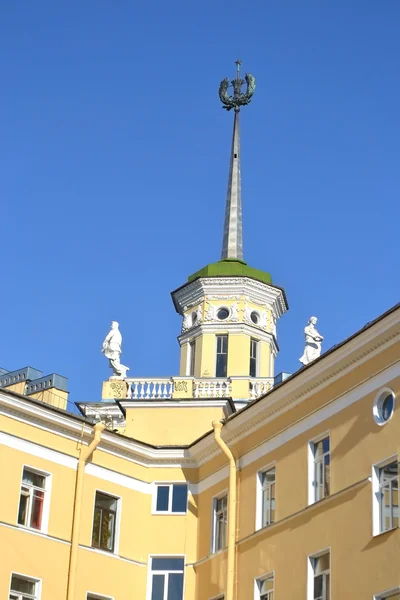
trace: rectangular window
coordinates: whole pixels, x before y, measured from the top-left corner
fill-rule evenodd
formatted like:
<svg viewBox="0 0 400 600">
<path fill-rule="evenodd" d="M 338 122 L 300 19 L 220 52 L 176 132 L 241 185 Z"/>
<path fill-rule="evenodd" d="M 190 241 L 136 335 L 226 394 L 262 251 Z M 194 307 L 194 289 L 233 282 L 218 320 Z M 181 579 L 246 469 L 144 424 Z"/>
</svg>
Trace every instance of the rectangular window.
<svg viewBox="0 0 400 600">
<path fill-rule="evenodd" d="M 39 600 L 40 594 L 39 585 L 39 581 L 35 579 L 15 574 L 12 574 L 9 598 L 9 600 Z"/>
<path fill-rule="evenodd" d="M 46 489 L 46 481 L 47 475 L 38 471 L 35 471 L 24 467 L 23 472 L 21 487 L 18 515 L 18 524 L 39 530 L 42 529 Z"/>
<path fill-rule="evenodd" d="M 261 510 L 261 517 L 259 523 L 259 527 L 264 527 L 275 522 L 275 467 L 264 471 L 258 472 L 261 498 L 260 506 Z"/>
<path fill-rule="evenodd" d="M 399 527 L 399 505 L 398 498 L 399 476 L 398 461 L 396 459 L 389 462 L 375 466 L 373 470 L 373 490 L 374 494 L 373 517 L 373 534 L 375 535 Z"/>
<path fill-rule="evenodd" d="M 107 551 L 114 552 L 118 499 L 100 492 L 96 492 L 93 526 L 92 541 L 92 547 L 101 549 Z"/>
<path fill-rule="evenodd" d="M 227 368 L 228 346 L 228 335 L 216 335 L 216 378 L 227 378 Z"/>
<path fill-rule="evenodd" d="M 400 600 L 400 587 L 395 587 L 397 588 L 392 588 L 392 589 L 382 593 L 374 596 L 374 600 Z"/>
<path fill-rule="evenodd" d="M 86 598 L 86 600 L 112 600 L 112 598 L 97 594 L 88 592 Z"/>
<path fill-rule="evenodd" d="M 309 501 L 312 503 L 320 500 L 330 495 L 330 438 L 328 436 L 310 444 L 311 457 L 310 464 L 311 470 L 310 474 L 311 482 L 311 491 Z"/>
<path fill-rule="evenodd" d="M 252 338 L 250 340 L 250 377 L 254 378 L 259 376 L 258 362 L 259 346 L 259 341 Z"/>
<path fill-rule="evenodd" d="M 187 508 L 188 488 L 187 484 L 175 483 L 177 484 L 158 484 L 156 488 L 156 500 L 154 513 L 178 513 L 182 514 L 187 512 Z"/>
<path fill-rule="evenodd" d="M 274 575 L 272 574 L 265 577 L 256 580 L 256 600 L 274 600 Z"/>
<path fill-rule="evenodd" d="M 309 569 L 308 592 L 308 600 L 330 600 L 330 554 L 329 551 L 309 558 Z"/>
<path fill-rule="evenodd" d="M 170 557 L 153 557 L 151 560 L 151 600 L 183 600 L 184 568 L 184 558 Z"/>
<path fill-rule="evenodd" d="M 226 547 L 227 533 L 227 524 L 228 502 L 228 496 L 226 495 L 219 498 L 214 498 L 213 503 L 213 538 L 212 551 L 216 552 L 225 548 Z"/>
<path fill-rule="evenodd" d="M 195 341 L 190 341 L 188 345 L 188 350 L 187 371 L 187 375 L 190 376 L 194 376 L 195 358 Z"/>
</svg>

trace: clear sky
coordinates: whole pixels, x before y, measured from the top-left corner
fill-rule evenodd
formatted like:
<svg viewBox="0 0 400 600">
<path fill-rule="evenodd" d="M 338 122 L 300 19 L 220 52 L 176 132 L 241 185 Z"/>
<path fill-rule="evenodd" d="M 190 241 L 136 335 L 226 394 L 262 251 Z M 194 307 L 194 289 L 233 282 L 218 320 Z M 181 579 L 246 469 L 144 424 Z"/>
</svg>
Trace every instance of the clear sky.
<svg viewBox="0 0 400 600">
<path fill-rule="evenodd" d="M 318 329 L 325 337 L 324 350 L 338 343 L 396 303 L 399 299 L 400 85 L 400 1 L 348 0 L 215 1 L 56 0 L 0 2 L 1 87 L 0 108 L 0 169 L 2 269 L 2 325 L 0 365 L 10 371 L 27 365 L 68 376 L 72 401 L 98 400 L 110 371 L 100 349 L 112 319 L 119 320 L 124 340 L 122 362 L 131 367 L 131 376 L 166 376 L 178 374 L 180 317 L 174 311 L 169 293 L 184 283 L 189 274 L 220 257 L 233 114 L 222 110 L 217 95 L 220 80 L 233 75 L 237 56 L 258 81 L 253 103 L 242 111 L 242 181 L 244 212 L 244 259 L 252 266 L 270 272 L 274 283 L 285 288 L 291 310 L 278 323 L 279 358 L 276 371 L 297 371 L 303 348 L 303 328 L 312 313 L 319 318 Z"/>
</svg>

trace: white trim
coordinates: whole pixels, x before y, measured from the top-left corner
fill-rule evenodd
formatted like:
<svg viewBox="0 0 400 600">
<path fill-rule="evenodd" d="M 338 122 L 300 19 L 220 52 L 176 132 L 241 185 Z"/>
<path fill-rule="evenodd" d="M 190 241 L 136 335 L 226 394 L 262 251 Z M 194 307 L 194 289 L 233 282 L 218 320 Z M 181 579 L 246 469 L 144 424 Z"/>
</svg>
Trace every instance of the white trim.
<svg viewBox="0 0 400 600">
<path fill-rule="evenodd" d="M 0 527 L 3 527 L 15 530 L 44 538 L 49 540 L 58 542 L 70 545 L 70 541 L 47 534 L 35 529 L 27 528 L 23 526 L 13 524 L 0 521 Z"/>
<path fill-rule="evenodd" d="M 373 596 L 373 600 L 384 600 L 388 598 L 392 595 L 396 593 L 400 593 L 400 586 L 396 586 L 392 588 Z"/>
<path fill-rule="evenodd" d="M 19 501 L 17 507 L 16 521 L 15 522 L 17 527 L 23 529 L 36 532 L 40 532 L 46 536 L 48 533 L 48 528 L 50 508 L 50 503 L 52 484 L 52 475 L 51 473 L 25 463 L 22 466 L 20 478 L 20 488 Z M 28 470 L 45 478 L 44 497 L 40 530 L 29 526 L 23 525 L 18 522 L 19 509 L 21 496 L 21 489 L 23 482 L 23 472 L 25 468 Z"/>
<path fill-rule="evenodd" d="M 226 466 L 210 475 L 205 478 L 201 481 L 196 484 L 191 484 L 191 489 L 193 494 L 199 494 L 203 492 L 224 480 L 229 478 L 229 466 Z"/>
<path fill-rule="evenodd" d="M 152 515 L 174 515 L 179 516 L 186 515 L 188 511 L 188 500 L 190 489 L 189 483 L 186 481 L 156 481 L 152 483 Z M 186 505 L 186 510 L 183 512 L 172 512 L 173 490 L 174 485 L 186 486 L 187 490 Z M 169 488 L 168 507 L 168 511 L 158 511 L 156 507 L 157 503 L 158 487 L 162 487 L 161 486 Z"/>
<path fill-rule="evenodd" d="M 399 459 L 397 454 L 392 455 L 372 465 L 372 484 L 371 488 L 372 492 L 372 534 L 374 537 L 391 530 L 381 531 L 381 522 L 380 518 L 381 508 L 379 499 L 380 491 L 379 473 L 382 468 L 391 463 L 396 461 L 398 463 Z"/>
<path fill-rule="evenodd" d="M 39 600 L 41 599 L 42 587 L 42 579 L 40 578 L 20 573 L 21 572 L 12 571 L 10 575 L 9 584 L 9 589 L 8 596 L 10 596 L 12 590 L 11 588 L 12 576 L 15 575 L 15 576 L 23 578 L 31 582 L 35 583 L 35 600 Z"/>
<path fill-rule="evenodd" d="M 186 407 L 193 408 L 216 407 L 220 407 L 224 408 L 229 403 L 227 398 L 224 399 L 203 399 L 205 400 L 197 399 L 173 399 L 141 401 L 122 401 L 120 405 L 127 409 L 144 408 L 148 409 L 151 408 L 169 408 Z M 196 378 L 200 383 L 203 379 L 207 381 L 214 378 Z"/>
<path fill-rule="evenodd" d="M 4 432 L 0 432 L 0 444 L 8 447 L 52 462 L 63 466 L 75 469 L 77 468 L 77 459 L 65 454 L 37 444 L 12 435 Z"/>
<path fill-rule="evenodd" d="M 112 552 L 106 551 L 89 546 L 83 544 L 79 544 L 79 548 L 102 555 L 108 557 L 126 562 L 130 564 L 133 564 L 140 567 L 146 567 L 147 563 L 142 562 L 119 555 Z"/>
<path fill-rule="evenodd" d="M 221 593 L 223 594 L 217 594 L 217 595 L 210 598 L 208 599 L 211 600 L 225 600 L 225 593 Z"/>
<path fill-rule="evenodd" d="M 329 563 L 330 585 L 330 592 L 329 597 L 331 597 L 332 567 L 331 552 L 331 548 L 329 547 L 317 552 L 307 556 L 307 600 L 314 600 L 314 567 L 312 563 L 313 559 L 317 558 L 326 554 L 329 554 Z"/>
<path fill-rule="evenodd" d="M 393 415 L 395 408 L 395 403 L 396 397 L 394 391 L 388 387 L 384 387 L 377 393 L 374 399 L 373 406 L 373 415 L 375 422 L 378 426 L 382 426 L 389 422 Z M 382 419 L 380 412 L 381 407 L 380 405 L 381 401 L 388 395 L 392 395 L 393 399 L 393 409 L 388 419 L 386 420 Z"/>
<path fill-rule="evenodd" d="M 254 579 L 254 600 L 260 600 L 260 596 L 261 596 L 260 592 L 259 583 L 269 578 L 273 578 L 273 591 L 275 596 L 275 571 L 273 570 L 267 573 L 262 575 L 255 578 Z"/>
<path fill-rule="evenodd" d="M 136 491 L 145 494 L 152 494 L 152 490 L 151 485 L 153 484 L 123 474 L 92 463 L 87 463 L 85 466 L 85 473 L 87 474 L 109 482 L 114 483 L 122 487 Z"/>
<path fill-rule="evenodd" d="M 225 550 L 226 550 L 227 538 L 226 539 L 224 548 L 220 548 L 217 550 L 215 546 L 216 541 L 215 537 L 216 531 L 216 502 L 226 496 L 227 500 L 227 508 L 226 506 L 227 514 L 227 519 L 229 519 L 228 513 L 229 507 L 229 495 L 228 488 L 226 488 L 220 492 L 212 497 L 211 525 L 210 546 L 210 555 L 214 555 Z M 228 535 L 227 527 L 226 529 L 226 535 Z"/>
<path fill-rule="evenodd" d="M 276 461 L 274 460 L 263 467 L 257 470 L 256 477 L 256 499 L 255 522 L 255 532 L 263 528 L 262 521 L 262 491 L 261 476 L 268 471 L 275 469 L 275 499 L 276 497 Z"/>
<path fill-rule="evenodd" d="M 311 440 L 309 440 L 307 445 L 308 451 L 308 479 L 307 483 L 308 495 L 308 505 L 311 505 L 323 499 L 323 498 L 317 500 L 315 496 L 315 487 L 314 483 L 315 467 L 315 461 L 314 446 L 319 442 L 329 437 L 329 445 L 330 467 L 331 465 L 331 438 L 330 429 L 317 436 Z M 332 481 L 331 470 L 330 468 L 330 486 Z"/>
<path fill-rule="evenodd" d="M 146 588 L 146 600 L 151 600 L 152 590 L 152 577 L 153 573 L 165 574 L 166 573 L 181 573 L 181 571 L 152 571 L 152 558 L 176 558 L 183 559 L 183 577 L 182 596 L 182 600 L 185 598 L 186 572 L 186 554 L 149 554 L 148 557 L 147 583 Z M 166 589 L 164 586 L 164 598 L 166 598 Z"/>
<path fill-rule="evenodd" d="M 119 555 L 119 549 L 120 531 L 122 508 L 122 497 L 114 493 L 110 493 L 108 490 L 104 490 L 99 488 L 95 488 L 94 492 L 93 503 L 92 520 L 92 524 L 90 542 L 92 544 L 94 521 L 95 509 L 96 505 L 95 501 L 97 492 L 109 497 L 117 500 L 117 506 L 115 522 L 113 550 L 106 550 L 102 548 L 96 548 L 92 546 L 93 549 L 100 551 L 105 554 L 110 555 Z"/>
</svg>

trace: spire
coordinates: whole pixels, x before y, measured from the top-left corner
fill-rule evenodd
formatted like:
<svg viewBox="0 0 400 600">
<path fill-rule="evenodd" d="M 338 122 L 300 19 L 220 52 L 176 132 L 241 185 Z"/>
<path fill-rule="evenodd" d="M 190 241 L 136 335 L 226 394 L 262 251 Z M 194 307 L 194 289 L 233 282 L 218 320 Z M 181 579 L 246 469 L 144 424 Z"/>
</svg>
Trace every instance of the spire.
<svg viewBox="0 0 400 600">
<path fill-rule="evenodd" d="M 243 260 L 242 227 L 242 208 L 241 185 L 240 160 L 240 141 L 239 118 L 239 109 L 235 110 L 232 143 L 228 184 L 225 214 L 223 241 L 221 259 L 231 258 Z"/>
<path fill-rule="evenodd" d="M 255 78 L 249 74 L 245 74 L 245 80 L 241 79 L 240 74 L 240 70 L 241 60 L 235 62 L 237 69 L 236 78 L 231 81 L 234 91 L 233 96 L 229 96 L 227 92 L 229 85 L 229 81 L 227 77 L 221 82 L 219 90 L 219 95 L 224 108 L 229 111 L 234 107 L 234 120 L 232 144 L 226 205 L 221 260 L 229 258 L 243 260 L 242 226 L 242 209 L 241 186 L 240 159 L 240 141 L 239 118 L 240 107 L 250 103 L 255 87 Z M 247 86 L 246 94 L 241 92 L 241 88 L 246 80 Z"/>
</svg>

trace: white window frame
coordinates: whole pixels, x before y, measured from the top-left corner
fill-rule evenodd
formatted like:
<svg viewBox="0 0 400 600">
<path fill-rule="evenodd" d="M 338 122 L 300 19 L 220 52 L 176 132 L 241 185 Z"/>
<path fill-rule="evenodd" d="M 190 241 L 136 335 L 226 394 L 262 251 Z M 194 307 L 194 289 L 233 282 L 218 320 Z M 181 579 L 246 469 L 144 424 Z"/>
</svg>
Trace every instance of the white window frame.
<svg viewBox="0 0 400 600">
<path fill-rule="evenodd" d="M 276 500 L 276 461 L 274 461 L 257 471 L 256 492 L 256 508 L 255 515 L 256 513 L 255 529 L 256 531 L 272 524 L 273 523 L 263 526 L 263 516 L 262 507 L 263 509 L 262 500 L 263 496 L 262 481 L 262 475 L 268 471 L 275 469 L 275 502 Z"/>
<path fill-rule="evenodd" d="M 385 591 L 373 596 L 373 600 L 384 600 L 390 598 L 390 596 L 396 593 L 400 594 L 400 586 L 397 586 Z"/>
<path fill-rule="evenodd" d="M 271 571 L 267 573 L 254 579 L 254 600 L 260 600 L 261 597 L 260 586 L 259 584 L 265 580 L 271 578 L 273 579 L 273 589 L 272 591 L 274 595 L 275 593 L 275 571 Z"/>
<path fill-rule="evenodd" d="M 325 438 L 329 438 L 330 474 L 330 494 L 331 496 L 332 482 L 332 474 L 331 461 L 332 457 L 331 440 L 331 435 L 329 430 L 316 437 L 308 442 L 308 504 L 311 505 L 324 499 L 330 496 L 325 496 L 319 499 L 316 499 L 315 472 L 315 462 L 314 446 Z"/>
<path fill-rule="evenodd" d="M 16 521 L 17 526 L 32 531 L 47 534 L 48 530 L 50 509 L 50 502 L 52 483 L 52 474 L 49 472 L 27 464 L 23 464 L 22 467 L 20 481 L 19 499 L 17 508 Z M 21 493 L 23 482 L 23 475 L 24 469 L 28 470 L 45 478 L 43 509 L 41 523 L 41 527 L 38 529 L 25 525 L 19 523 L 18 521 Z M 32 502 L 30 502 L 30 510 L 32 506 Z"/>
<path fill-rule="evenodd" d="M 183 559 L 183 587 L 182 600 L 184 600 L 185 596 L 186 572 L 186 555 L 182 554 L 151 554 L 148 558 L 148 565 L 146 600 L 151 600 L 153 579 L 153 574 L 160 574 L 177 573 L 181 571 L 152 571 L 152 558 L 176 558 Z M 164 600 L 167 600 L 168 585 L 164 585 Z"/>
<path fill-rule="evenodd" d="M 224 548 L 216 549 L 216 541 L 217 537 L 216 535 L 217 515 L 216 511 L 217 501 L 227 496 L 227 522 L 226 543 L 227 545 L 228 531 L 228 518 L 229 498 L 228 489 L 225 489 L 218 494 L 212 498 L 212 504 L 211 527 L 211 536 L 210 553 L 213 554 L 226 550 L 226 544 Z"/>
<path fill-rule="evenodd" d="M 114 600 L 114 597 L 107 596 L 101 595 L 97 593 L 89 591 L 87 591 L 86 596 L 86 600 Z"/>
<path fill-rule="evenodd" d="M 103 489 L 97 488 L 94 491 L 93 500 L 92 523 L 90 542 L 90 549 L 93 551 L 108 555 L 113 555 L 111 554 L 119 555 L 120 526 L 122 507 L 122 497 Z M 105 550 L 101 548 L 97 548 L 92 546 L 93 531 L 94 525 L 94 521 L 96 502 L 96 496 L 97 492 L 117 500 L 116 520 L 115 524 L 114 547 L 112 551 Z"/>
<path fill-rule="evenodd" d="M 186 372 L 186 376 L 192 377 L 194 376 L 195 366 L 196 343 L 196 338 L 194 338 L 187 342 L 187 351 Z M 193 373 L 191 373 L 191 368 L 192 362 L 193 360 Z"/>
<path fill-rule="evenodd" d="M 379 476 L 380 470 L 390 463 L 395 462 L 399 463 L 399 458 L 396 453 L 380 462 L 373 465 L 372 470 L 372 535 L 375 536 L 382 534 L 397 528 L 396 527 L 386 530 L 381 530 L 381 505 L 379 497 L 380 495 L 380 478 Z M 400 472 L 397 476 L 400 484 Z M 399 469 L 400 471 L 400 464 Z"/>
<path fill-rule="evenodd" d="M 219 332 L 215 334 L 215 348 L 214 369 L 214 378 L 220 379 L 224 379 L 223 377 L 221 378 L 217 378 L 217 355 L 218 341 L 218 337 L 222 336 L 226 336 L 227 338 L 227 355 L 226 353 L 227 359 L 227 374 L 225 378 L 229 377 L 228 376 L 228 372 L 229 346 L 229 333 L 227 332 Z M 222 308 L 226 308 L 224 307 L 219 307 Z"/>
<path fill-rule="evenodd" d="M 251 350 L 252 342 L 255 342 L 256 348 L 256 372 L 254 377 L 256 378 L 260 377 L 260 339 L 254 338 L 256 337 L 251 337 L 250 340 L 250 345 L 249 362 L 251 358 Z M 250 366 L 250 361 L 249 364 Z"/>
<path fill-rule="evenodd" d="M 190 489 L 189 483 L 185 481 L 179 481 L 169 482 L 157 481 L 153 483 L 152 506 L 152 515 L 186 515 L 188 510 L 188 506 Z M 176 485 L 187 485 L 187 495 L 186 510 L 182 512 L 172 512 L 173 486 Z M 169 487 L 168 511 L 163 511 L 157 510 L 157 495 L 159 486 L 164 487 Z"/>
<path fill-rule="evenodd" d="M 329 596 L 331 599 L 332 565 L 332 557 L 331 548 L 329 547 L 308 556 L 307 561 L 307 600 L 314 600 L 314 579 L 315 573 L 314 569 L 313 560 L 322 556 L 329 553 L 329 563 L 330 585 Z"/>
<path fill-rule="evenodd" d="M 211 600 L 225 600 L 225 594 L 223 593 L 224 594 L 219 594 L 208 599 Z"/>
<path fill-rule="evenodd" d="M 19 600 L 23 598 L 23 593 L 13 592 L 11 588 L 12 577 L 14 576 L 20 577 L 29 581 L 35 584 L 35 596 L 32 597 L 32 600 L 40 600 L 41 596 L 42 586 L 42 579 L 28 575 L 13 571 L 10 575 L 9 588 L 8 599 L 12 598 L 10 597 L 12 592 L 15 598 Z M 29 597 L 25 593 L 24 596 Z"/>
</svg>

